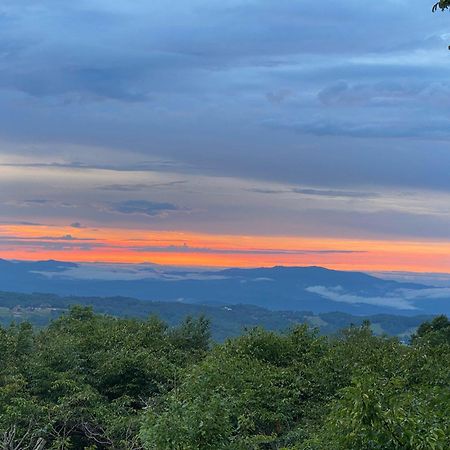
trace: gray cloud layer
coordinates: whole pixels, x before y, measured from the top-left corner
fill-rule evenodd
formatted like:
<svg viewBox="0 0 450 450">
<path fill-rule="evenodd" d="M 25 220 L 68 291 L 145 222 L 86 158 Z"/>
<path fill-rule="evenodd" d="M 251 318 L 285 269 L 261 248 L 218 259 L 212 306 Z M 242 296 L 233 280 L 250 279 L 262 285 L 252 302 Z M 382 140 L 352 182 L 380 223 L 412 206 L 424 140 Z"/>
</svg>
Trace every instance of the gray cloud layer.
<svg viewBox="0 0 450 450">
<path fill-rule="evenodd" d="M 116 181 L 113 176 L 78 194 L 89 200 L 72 214 L 53 211 L 69 223 L 105 220 L 92 205 L 97 195 L 98 203 L 137 221 L 181 210 L 197 211 L 184 226 L 221 231 L 231 231 L 239 212 L 248 211 L 248 228 L 261 227 L 260 232 L 277 229 L 278 233 L 296 232 L 299 219 L 305 224 L 299 232 L 321 231 L 324 223 L 334 223 L 339 234 L 342 228 L 382 227 L 380 233 L 448 237 L 449 218 L 415 211 L 394 211 L 378 204 L 369 211 L 345 211 L 323 201 L 372 202 L 381 199 L 380 191 L 439 192 L 449 196 L 450 138 L 450 67 L 447 54 L 449 15 L 432 15 L 426 1 L 384 0 L 362 4 L 355 0 L 341 1 L 326 9 L 320 2 L 213 0 L 135 2 L 96 0 L 69 3 L 46 0 L 40 2 L 4 0 L 0 6 L 0 164 L 0 171 L 25 169 L 91 172 L 96 170 L 121 172 L 130 178 Z M 249 180 L 259 183 L 281 183 L 296 187 L 260 188 L 267 193 L 297 193 L 302 199 L 283 206 L 283 217 L 273 214 L 273 202 L 265 206 L 251 195 L 236 206 L 236 193 L 214 191 L 210 185 L 190 184 L 203 195 L 185 203 L 185 174 Z M 134 172 L 176 173 L 176 180 L 134 180 Z M 11 199 L 50 211 L 54 202 L 39 205 L 40 196 L 15 198 L 16 192 L 9 187 Z M 8 205 L 0 204 L 0 214 L 11 219 L 29 219 Z M 162 192 L 147 202 L 137 195 L 151 189 Z M 307 203 L 314 198 L 322 204 Z"/>
</svg>

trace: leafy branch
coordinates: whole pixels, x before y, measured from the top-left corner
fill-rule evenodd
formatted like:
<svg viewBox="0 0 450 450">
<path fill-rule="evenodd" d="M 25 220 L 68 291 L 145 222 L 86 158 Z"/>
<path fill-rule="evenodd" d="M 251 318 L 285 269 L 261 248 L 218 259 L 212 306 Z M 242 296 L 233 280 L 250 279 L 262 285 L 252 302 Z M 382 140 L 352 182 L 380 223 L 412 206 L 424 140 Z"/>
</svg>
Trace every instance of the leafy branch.
<svg viewBox="0 0 450 450">
<path fill-rule="evenodd" d="M 441 0 L 432 6 L 432 12 L 436 12 L 438 8 L 442 11 L 443 11 L 450 8 L 450 0 Z"/>
</svg>

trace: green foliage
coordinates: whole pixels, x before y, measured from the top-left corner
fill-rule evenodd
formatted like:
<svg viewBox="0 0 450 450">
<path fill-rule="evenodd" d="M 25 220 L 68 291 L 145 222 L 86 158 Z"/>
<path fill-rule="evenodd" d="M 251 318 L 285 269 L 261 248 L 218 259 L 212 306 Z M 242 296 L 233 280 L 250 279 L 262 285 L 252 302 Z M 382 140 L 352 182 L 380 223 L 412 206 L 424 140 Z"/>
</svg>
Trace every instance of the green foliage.
<svg viewBox="0 0 450 450">
<path fill-rule="evenodd" d="M 442 12 L 450 7 L 450 0 L 440 0 L 440 1 L 436 3 L 433 5 L 432 10 L 433 12 L 437 11 L 438 7 Z"/>
<path fill-rule="evenodd" d="M 3 363 L 0 372 L 0 435 L 12 431 L 19 441 L 25 436 L 32 442 L 40 437 L 46 439 L 46 448 L 55 449 L 83 448 L 93 444 L 97 448 L 140 449 L 139 436 L 140 416 L 149 398 L 155 397 L 172 389 L 179 370 L 189 364 L 193 364 L 203 357 L 208 345 L 208 333 L 204 333 L 201 340 L 198 331 L 206 329 L 204 320 L 189 320 L 189 327 L 183 326 L 179 329 L 170 329 L 162 322 L 155 318 L 144 321 L 111 318 L 94 314 L 91 308 L 73 307 L 68 314 L 56 320 L 45 330 L 34 334 L 30 325 L 26 323 L 0 330 L 0 355 Z M 173 338 L 179 335 L 183 336 L 183 342 Z"/>
<path fill-rule="evenodd" d="M 148 411 L 142 434 L 147 449 L 211 449 L 232 448 L 241 449 L 260 448 L 259 444 L 273 442 L 280 435 L 292 426 L 302 413 L 303 407 L 301 399 L 302 395 L 308 396 L 305 382 L 291 366 L 294 356 L 301 350 L 304 355 L 314 347 L 316 338 L 312 335 L 308 335 L 305 329 L 296 331 L 286 336 L 282 336 L 256 329 L 243 337 L 216 348 L 198 365 L 187 373 L 182 384 L 168 396 L 164 403 Z"/>
<path fill-rule="evenodd" d="M 43 327 L 69 310 L 71 305 L 77 304 L 85 306 L 91 306 L 96 313 L 105 314 L 117 317 L 132 317 L 144 320 L 153 315 L 159 317 L 172 327 L 177 327 L 185 321 L 187 317 L 195 318 L 206 317 L 210 323 L 211 338 L 217 342 L 224 342 L 227 338 L 240 336 L 245 330 L 260 326 L 266 329 L 280 332 L 288 329 L 294 324 L 307 324 L 313 327 L 319 327 L 320 334 L 331 335 L 352 324 L 361 325 L 364 320 L 371 320 L 373 331 L 379 334 L 396 335 L 406 340 L 423 321 L 431 320 L 432 316 L 421 315 L 412 317 L 383 314 L 365 317 L 339 312 L 324 313 L 315 315 L 311 312 L 281 311 L 272 311 L 252 305 L 233 305 L 226 307 L 191 304 L 176 302 L 158 302 L 138 300 L 133 298 L 117 297 L 102 298 L 98 297 L 62 297 L 51 294 L 28 294 L 0 292 L 0 324 L 6 326 L 13 321 L 19 322 L 28 321 L 36 327 Z"/>
<path fill-rule="evenodd" d="M 430 322 L 424 322 L 418 327 L 417 332 L 413 336 L 411 341 L 415 344 L 426 342 L 435 346 L 441 344 L 450 344 L 450 321 L 445 315 L 441 315 L 436 317 Z"/>
<path fill-rule="evenodd" d="M 355 378 L 351 386 L 342 390 L 340 399 L 336 403 L 324 426 L 315 438 L 301 448 L 312 449 L 355 450 L 364 449 L 403 450 L 436 449 L 443 450 L 450 447 L 448 416 L 450 409 L 450 393 L 448 389 L 426 386 L 410 387 L 404 378 L 380 379 L 371 374 Z"/>
<path fill-rule="evenodd" d="M 203 317 L 188 317 L 175 329 L 153 316 L 144 321 L 117 318 L 95 314 L 91 308 L 77 306 L 44 329 L 36 331 L 27 322 L 0 329 L 0 448 L 24 450 L 100 450 L 259 450 L 371 450 L 442 450 L 450 448 L 450 363 L 449 320 L 442 316 L 421 324 L 409 346 L 394 338 L 375 336 L 368 322 L 344 330 L 333 338 L 322 337 L 304 325 L 295 327 L 283 334 L 255 328 L 220 345 L 211 345 L 209 322 Z"/>
<path fill-rule="evenodd" d="M 450 412 L 450 347 L 447 342 L 434 345 L 430 340 L 422 340 L 412 347 L 402 345 L 392 340 L 380 339 L 369 335 L 365 329 L 357 330 L 352 329 L 346 331 L 344 340 L 336 344 L 336 350 L 340 355 L 339 360 L 348 362 L 344 370 L 349 371 L 350 383 L 338 391 L 330 412 L 323 421 L 323 425 L 297 448 L 313 450 L 357 450 L 362 449 L 393 450 L 450 449 L 450 423 L 448 419 Z M 428 326 L 424 325 L 420 334 L 424 334 Z M 438 318 L 435 323 L 443 323 L 442 318 Z"/>
</svg>

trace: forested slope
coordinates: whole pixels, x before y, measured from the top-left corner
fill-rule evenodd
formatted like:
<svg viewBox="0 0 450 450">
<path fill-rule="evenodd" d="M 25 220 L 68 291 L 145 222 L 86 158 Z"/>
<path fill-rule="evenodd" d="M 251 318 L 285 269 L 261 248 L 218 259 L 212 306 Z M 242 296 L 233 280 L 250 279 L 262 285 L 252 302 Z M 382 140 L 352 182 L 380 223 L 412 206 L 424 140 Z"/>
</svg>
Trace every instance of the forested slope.
<svg viewBox="0 0 450 450">
<path fill-rule="evenodd" d="M 62 297 L 52 294 L 29 294 L 0 292 L 0 324 L 6 326 L 13 321 L 17 322 L 28 321 L 39 327 L 46 326 L 50 320 L 55 319 L 74 305 L 92 306 L 95 312 L 114 316 L 145 319 L 152 315 L 156 315 L 172 326 L 178 326 L 186 316 L 199 317 L 203 315 L 209 319 L 212 337 L 216 342 L 221 342 L 230 337 L 239 336 L 246 329 L 258 326 L 275 331 L 284 331 L 295 325 L 304 324 L 318 328 L 320 333 L 330 335 L 351 324 L 360 325 L 366 320 L 370 320 L 372 329 L 377 334 L 385 334 L 397 336 L 404 340 L 408 340 L 410 336 L 421 323 L 433 317 L 425 315 L 411 316 L 400 316 L 389 314 L 380 314 L 369 316 L 358 316 L 340 312 L 333 312 L 314 314 L 310 311 L 273 311 L 253 305 L 234 305 L 222 306 L 198 305 L 175 302 L 154 302 L 122 297 Z"/>
<path fill-rule="evenodd" d="M 448 449 L 450 445 L 450 323 L 444 315 L 422 325 L 410 345 L 401 344 L 396 338 L 375 337 L 367 324 L 347 329 L 334 338 L 319 336 L 305 326 L 299 326 L 284 334 L 255 329 L 219 345 L 211 344 L 208 321 L 202 318 L 185 320 L 175 329 L 156 318 L 141 321 L 97 315 L 88 308 L 76 307 L 38 332 L 26 323 L 0 329 L 0 428 L 1 449 L 32 449 L 209 450 L 288 449 L 294 450 L 429 449 Z"/>
</svg>

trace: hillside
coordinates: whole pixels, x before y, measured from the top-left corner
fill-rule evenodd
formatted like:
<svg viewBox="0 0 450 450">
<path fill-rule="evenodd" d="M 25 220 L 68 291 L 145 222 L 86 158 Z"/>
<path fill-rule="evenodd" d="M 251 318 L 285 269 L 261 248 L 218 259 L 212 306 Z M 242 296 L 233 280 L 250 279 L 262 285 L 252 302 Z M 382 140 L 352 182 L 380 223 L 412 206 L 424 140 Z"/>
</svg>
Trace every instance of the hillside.
<svg viewBox="0 0 450 450">
<path fill-rule="evenodd" d="M 404 345 L 396 339 L 374 336 L 366 324 L 344 330 L 337 336 L 323 337 L 304 326 L 293 327 L 289 332 L 280 334 L 258 328 L 218 345 L 211 343 L 208 321 L 186 318 L 176 328 L 155 317 L 140 321 L 95 314 L 88 308 L 78 305 L 43 329 L 35 329 L 26 323 L 0 329 L 0 346 L 2 361 L 0 368 L 0 448 L 5 449 L 36 450 L 52 449 L 97 450 L 250 450 L 318 450 L 381 449 L 388 450 L 449 449 L 450 440 L 448 375 L 450 368 L 450 322 L 444 315 L 421 324 L 410 345 Z"/>
<path fill-rule="evenodd" d="M 29 321 L 37 326 L 44 326 L 67 311 L 71 305 L 92 306 L 95 312 L 120 317 L 130 317 L 145 319 L 152 315 L 157 316 L 172 326 L 176 326 L 187 316 L 199 317 L 203 315 L 210 319 L 213 338 L 217 341 L 240 335 L 245 329 L 260 326 L 269 330 L 284 331 L 297 324 L 305 323 L 320 330 L 322 334 L 330 335 L 351 324 L 360 325 L 366 320 L 370 321 L 375 334 L 387 334 L 407 338 L 420 323 L 430 318 L 430 316 L 420 315 L 411 317 L 390 315 L 354 316 L 346 313 L 334 312 L 315 314 L 311 312 L 273 311 L 252 305 L 232 305 L 224 306 L 196 305 L 172 302 L 154 302 L 122 297 L 101 298 L 97 297 L 62 297 L 52 294 L 25 294 L 0 292 L 0 324 L 5 326 L 12 322 Z"/>
</svg>

